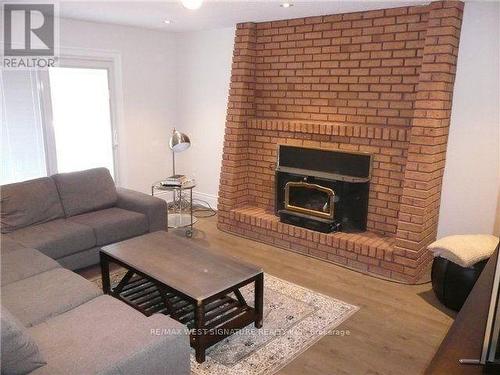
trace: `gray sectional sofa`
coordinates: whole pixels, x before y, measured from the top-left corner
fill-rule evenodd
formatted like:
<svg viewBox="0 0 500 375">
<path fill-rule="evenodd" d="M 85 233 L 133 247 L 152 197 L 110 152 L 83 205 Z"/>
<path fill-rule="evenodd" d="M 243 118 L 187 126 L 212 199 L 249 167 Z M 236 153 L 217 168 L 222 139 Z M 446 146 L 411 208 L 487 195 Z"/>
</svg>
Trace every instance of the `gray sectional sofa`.
<svg viewBox="0 0 500 375">
<path fill-rule="evenodd" d="M 189 336 L 184 326 L 168 317 L 160 314 L 147 317 L 116 299 L 106 295 L 94 284 L 70 270 L 98 263 L 98 249 L 105 245 L 166 227 L 166 202 L 137 192 L 116 188 L 108 170 L 101 168 L 86 171 L 56 175 L 1 187 L 1 266 L 0 281 L 1 303 L 1 374 L 165 374 L 180 375 L 189 373 Z"/>
<path fill-rule="evenodd" d="M 122 240 L 156 230 L 166 230 L 166 202 L 141 193 L 116 187 L 108 170 L 103 167 L 79 172 L 65 173 L 23 182 L 1 186 L 1 232 L 3 237 L 11 239 L 25 246 L 33 248 L 56 260 L 66 268 L 75 269 L 98 263 L 98 252 L 100 247 Z"/>
</svg>

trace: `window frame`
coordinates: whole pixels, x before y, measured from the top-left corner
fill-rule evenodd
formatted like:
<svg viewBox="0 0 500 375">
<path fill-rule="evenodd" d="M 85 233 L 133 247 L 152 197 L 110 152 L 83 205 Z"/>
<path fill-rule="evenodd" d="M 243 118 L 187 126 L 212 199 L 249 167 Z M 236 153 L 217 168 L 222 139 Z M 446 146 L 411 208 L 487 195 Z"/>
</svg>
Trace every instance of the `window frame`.
<svg viewBox="0 0 500 375">
<path fill-rule="evenodd" d="M 65 47 L 61 47 L 60 51 L 60 55 L 57 66 L 60 67 L 94 69 L 107 69 L 109 97 L 110 117 L 110 121 L 112 136 L 112 144 L 114 179 L 116 184 L 120 185 L 119 140 L 119 128 L 123 129 L 122 125 L 123 121 L 123 103 L 121 75 L 121 56 L 119 52 L 113 51 L 105 51 Z M 47 173 L 49 175 L 57 173 L 57 163 L 55 139 L 55 134 L 53 124 L 53 119 L 49 75 L 48 70 L 37 70 L 37 74 L 39 102 L 41 106 L 42 123 L 45 144 Z"/>
</svg>

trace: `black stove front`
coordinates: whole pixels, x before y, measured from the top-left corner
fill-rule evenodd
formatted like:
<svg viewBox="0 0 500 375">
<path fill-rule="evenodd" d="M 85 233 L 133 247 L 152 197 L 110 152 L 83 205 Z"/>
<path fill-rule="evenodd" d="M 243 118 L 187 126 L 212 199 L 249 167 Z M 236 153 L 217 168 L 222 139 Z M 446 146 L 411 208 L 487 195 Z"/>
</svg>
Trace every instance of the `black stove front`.
<svg viewBox="0 0 500 375">
<path fill-rule="evenodd" d="M 278 160 L 276 172 L 276 212 L 282 222 L 326 233 L 335 231 L 358 232 L 366 230 L 368 207 L 368 198 L 371 163 L 371 154 L 353 153 L 280 145 L 278 152 Z"/>
</svg>

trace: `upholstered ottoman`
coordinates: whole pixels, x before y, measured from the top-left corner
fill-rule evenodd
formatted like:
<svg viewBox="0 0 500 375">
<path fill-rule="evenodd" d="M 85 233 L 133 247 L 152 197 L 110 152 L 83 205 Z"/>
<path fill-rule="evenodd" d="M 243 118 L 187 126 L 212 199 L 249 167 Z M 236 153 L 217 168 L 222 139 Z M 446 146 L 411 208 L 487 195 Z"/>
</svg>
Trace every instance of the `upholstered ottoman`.
<svg viewBox="0 0 500 375">
<path fill-rule="evenodd" d="M 454 236 L 445 237 L 435 242 L 428 247 L 434 254 L 431 277 L 433 290 L 439 300 L 447 307 L 456 311 L 460 310 L 480 275 L 489 258 L 495 249 L 498 243 L 498 238 L 490 235 L 458 235 Z"/>
<path fill-rule="evenodd" d="M 444 258 L 440 257 L 435 257 L 433 262 L 431 275 L 433 291 L 442 304 L 453 310 L 459 311 L 464 303 L 486 264 L 488 259 L 483 260 L 475 264 L 471 267 L 463 267 Z"/>
</svg>

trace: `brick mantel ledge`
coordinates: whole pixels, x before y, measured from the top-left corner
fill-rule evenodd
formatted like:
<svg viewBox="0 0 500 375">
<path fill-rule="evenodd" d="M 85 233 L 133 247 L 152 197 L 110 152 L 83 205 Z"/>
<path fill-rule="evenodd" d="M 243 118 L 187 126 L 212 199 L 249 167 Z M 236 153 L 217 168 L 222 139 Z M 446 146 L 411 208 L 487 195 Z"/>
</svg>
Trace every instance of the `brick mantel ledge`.
<svg viewBox="0 0 500 375">
<path fill-rule="evenodd" d="M 247 122 L 248 128 L 262 130 L 312 134 L 336 136 L 344 136 L 358 138 L 377 139 L 395 141 L 409 141 L 409 129 L 399 126 L 370 125 L 362 124 L 364 125 L 345 123 L 339 123 L 282 119 L 260 118 L 250 118 Z"/>
</svg>

